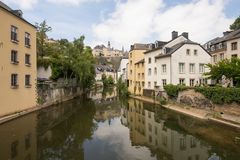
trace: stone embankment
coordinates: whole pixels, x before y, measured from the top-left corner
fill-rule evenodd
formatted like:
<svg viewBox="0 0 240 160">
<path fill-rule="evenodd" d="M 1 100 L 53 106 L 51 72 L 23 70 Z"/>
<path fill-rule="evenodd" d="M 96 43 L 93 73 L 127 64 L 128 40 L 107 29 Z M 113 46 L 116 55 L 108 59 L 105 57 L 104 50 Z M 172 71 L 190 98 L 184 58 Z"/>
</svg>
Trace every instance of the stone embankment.
<svg viewBox="0 0 240 160">
<path fill-rule="evenodd" d="M 178 99 L 174 101 L 170 100 L 169 99 L 168 104 L 164 105 L 161 105 L 163 107 L 183 114 L 197 118 L 204 120 L 208 120 L 223 124 L 234 127 L 239 128 L 240 128 L 240 115 L 236 115 L 232 114 L 229 112 L 223 112 L 223 108 L 226 110 L 225 108 L 229 106 L 219 106 L 212 104 L 212 102 L 207 99 L 202 95 L 191 90 L 192 91 L 184 91 L 179 93 Z M 155 99 L 149 97 L 139 96 L 135 96 L 131 95 L 130 97 L 150 103 L 160 105 L 160 103 L 160 102 Z M 240 110 L 240 106 L 235 106 L 235 113 L 237 113 L 236 108 Z M 238 113 L 240 114 L 240 111 Z"/>
</svg>

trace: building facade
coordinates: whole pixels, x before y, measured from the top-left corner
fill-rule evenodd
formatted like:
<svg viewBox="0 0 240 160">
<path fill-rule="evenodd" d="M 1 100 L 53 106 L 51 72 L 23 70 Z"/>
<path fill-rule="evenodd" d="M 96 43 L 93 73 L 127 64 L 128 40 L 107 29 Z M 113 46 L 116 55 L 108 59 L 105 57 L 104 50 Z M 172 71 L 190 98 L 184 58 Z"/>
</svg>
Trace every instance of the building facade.
<svg viewBox="0 0 240 160">
<path fill-rule="evenodd" d="M 122 78 L 122 81 L 126 82 L 127 80 L 127 65 L 129 61 L 127 57 L 123 57 L 125 58 L 122 58 L 120 64 L 117 75 L 117 79 Z"/>
<path fill-rule="evenodd" d="M 208 42 L 204 45 L 205 49 L 209 51 L 211 53 L 212 57 L 212 63 L 214 64 L 224 59 L 230 59 L 234 57 L 236 57 L 240 58 L 240 29 L 235 31 L 230 31 L 224 32 L 222 37 L 218 37 Z"/>
<path fill-rule="evenodd" d="M 37 97 L 36 92 L 36 30 L 35 26 L 26 21 L 22 16 L 22 12 L 19 10 L 13 10 L 1 2 L 0 3 L 0 19 L 5 22 L 0 24 L 0 61 L 0 116 L 2 116 L 21 111 L 36 106 Z"/>
<path fill-rule="evenodd" d="M 144 59 L 144 52 L 148 50 L 149 50 L 149 44 L 135 44 L 130 46 L 132 47 L 131 48 L 129 54 L 128 75 L 127 73 L 128 81 L 128 89 L 131 94 L 135 94 L 137 90 L 138 81 L 140 81 L 137 78 L 136 66 L 135 64 L 140 61 Z"/>
<path fill-rule="evenodd" d="M 135 64 L 136 79 L 135 86 L 136 86 L 135 93 L 137 95 L 143 95 L 143 91 L 145 84 L 145 68 L 144 66 L 145 62 L 143 58 L 142 60 L 141 60 L 136 63 Z"/>
<path fill-rule="evenodd" d="M 188 39 L 188 33 L 184 32 L 183 34 L 178 36 L 178 33 L 174 31 L 172 34 L 172 40 L 166 43 L 162 42 L 156 46 L 156 45 L 150 50 L 145 53 L 145 69 L 145 83 L 146 83 L 144 91 L 147 94 L 152 94 L 152 90 L 153 91 L 157 89 L 163 90 L 164 85 L 169 84 L 177 85 L 182 84 L 189 86 L 193 86 L 201 84 L 206 83 L 206 80 L 203 74 L 206 70 L 205 65 L 206 64 L 211 62 L 211 57 L 209 53 L 199 44 L 192 41 Z"/>
</svg>

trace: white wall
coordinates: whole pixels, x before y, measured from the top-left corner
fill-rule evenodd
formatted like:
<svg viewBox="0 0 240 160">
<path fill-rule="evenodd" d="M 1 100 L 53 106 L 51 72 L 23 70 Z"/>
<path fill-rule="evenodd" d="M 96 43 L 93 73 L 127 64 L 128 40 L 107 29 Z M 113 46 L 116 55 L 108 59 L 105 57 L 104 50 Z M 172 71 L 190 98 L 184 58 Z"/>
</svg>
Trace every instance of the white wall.
<svg viewBox="0 0 240 160">
<path fill-rule="evenodd" d="M 129 61 L 128 59 L 122 59 L 119 67 L 117 78 L 120 78 L 122 75 L 123 80 L 126 80 L 127 64 Z"/>
<path fill-rule="evenodd" d="M 147 53 L 144 55 L 145 63 L 145 84 L 144 88 L 146 89 L 154 89 L 154 82 L 157 82 L 158 80 L 157 74 L 153 73 L 155 72 L 154 70 L 155 66 L 157 69 L 157 63 L 155 61 L 155 57 L 161 53 L 162 53 L 162 51 L 160 48 L 159 50 L 153 51 L 149 53 Z M 151 75 L 148 75 L 148 69 L 151 68 Z M 149 88 L 148 86 L 148 82 L 151 82 L 151 87 Z M 151 58 L 151 63 L 148 63 L 148 59 Z M 159 72 L 159 70 L 156 71 Z"/>
<path fill-rule="evenodd" d="M 231 59 L 232 55 L 237 54 L 239 59 L 240 57 L 240 37 L 239 39 L 235 39 L 233 40 L 227 41 L 227 53 L 223 56 L 225 56 L 225 58 Z M 232 50 L 231 47 L 232 49 L 231 45 L 233 42 L 237 42 L 237 50 Z"/>
<path fill-rule="evenodd" d="M 38 67 L 37 70 L 37 78 L 46 79 L 50 79 L 50 78 L 52 74 L 52 70 L 50 66 L 46 69 L 43 67 Z"/>
<path fill-rule="evenodd" d="M 204 64 L 211 63 L 211 56 L 202 48 L 198 45 L 188 44 L 186 44 L 183 46 L 174 53 L 172 55 L 172 59 L 171 57 L 172 63 L 172 81 L 171 83 L 175 85 L 179 84 L 179 79 L 181 78 L 185 78 L 185 83 L 188 87 L 190 84 L 190 79 L 195 79 L 195 84 L 197 80 L 199 83 L 199 79 L 205 77 L 201 74 L 203 73 L 199 73 L 199 64 Z M 179 71 L 179 63 L 185 63 L 185 72 L 184 74 L 180 74 Z M 190 63 L 194 63 L 195 65 L 195 73 L 193 74 L 189 72 L 189 67 Z M 186 50 L 189 49 L 190 49 L 190 55 L 186 55 Z M 194 55 L 194 49 L 198 50 L 198 54 L 196 55 Z"/>
<path fill-rule="evenodd" d="M 166 79 L 167 84 L 170 84 L 171 78 L 171 65 L 170 60 L 171 62 L 171 57 L 162 57 L 164 58 L 157 59 L 157 67 L 158 71 L 157 76 L 157 85 L 161 87 L 159 88 L 163 88 L 162 80 L 165 79 Z M 162 65 L 163 65 L 166 64 L 166 73 L 163 73 L 162 70 Z"/>
</svg>

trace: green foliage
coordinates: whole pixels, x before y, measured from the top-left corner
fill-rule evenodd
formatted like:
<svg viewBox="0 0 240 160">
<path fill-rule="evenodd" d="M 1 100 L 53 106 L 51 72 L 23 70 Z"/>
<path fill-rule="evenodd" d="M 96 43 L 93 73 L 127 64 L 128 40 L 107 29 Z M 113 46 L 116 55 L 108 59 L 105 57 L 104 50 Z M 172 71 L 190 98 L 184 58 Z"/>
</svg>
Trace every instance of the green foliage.
<svg viewBox="0 0 240 160">
<path fill-rule="evenodd" d="M 46 21 L 44 20 L 43 22 L 39 24 L 37 23 L 36 22 L 37 32 L 37 55 L 42 56 L 40 57 L 46 56 L 48 46 L 47 45 L 46 39 L 48 38 L 47 36 L 47 32 L 49 32 L 53 29 L 49 26 L 48 26 Z"/>
<path fill-rule="evenodd" d="M 240 15 L 234 22 L 231 26 L 230 24 L 230 29 L 235 31 L 236 30 L 240 29 Z"/>
<path fill-rule="evenodd" d="M 95 70 L 94 66 L 95 60 L 92 54 L 92 50 L 89 46 L 84 46 L 84 41 L 85 37 L 81 36 L 70 43 L 67 39 L 63 39 L 56 41 L 50 42 L 46 41 L 48 37 L 47 38 L 47 33 L 53 29 L 47 25 L 45 20 L 44 21 L 37 26 L 37 42 L 38 62 L 38 66 L 44 66 L 46 69 L 50 65 L 52 70 L 52 74 L 51 79 L 56 80 L 60 78 L 69 79 L 76 78 L 79 86 L 84 90 L 89 89 L 94 84 L 95 76 Z"/>
<path fill-rule="evenodd" d="M 192 87 L 187 87 L 183 85 L 174 85 L 170 84 L 165 86 L 164 87 L 164 88 L 166 92 L 168 95 L 169 96 L 172 98 L 177 98 L 179 91 L 182 91 L 190 88 Z"/>
<path fill-rule="evenodd" d="M 106 87 L 114 85 L 114 81 L 112 77 L 112 76 L 107 77 L 104 73 L 102 76 L 102 78 L 103 86 Z"/>
<path fill-rule="evenodd" d="M 127 84 L 126 83 L 122 81 L 122 77 L 120 77 L 117 82 L 116 86 L 117 88 L 118 94 L 120 97 L 121 98 L 125 98 L 129 97 L 130 93 L 128 90 Z"/>
<path fill-rule="evenodd" d="M 159 101 L 161 105 L 166 105 L 167 104 L 167 100 L 163 97 L 157 97 L 158 102 Z"/>
<path fill-rule="evenodd" d="M 238 58 L 232 58 L 231 60 L 227 59 L 225 59 L 215 64 L 207 64 L 210 70 L 210 72 L 204 74 L 210 77 L 209 78 L 217 80 L 221 80 L 222 76 L 225 75 L 227 79 L 232 79 L 233 81 L 236 85 L 240 85 L 240 59 Z"/>
<path fill-rule="evenodd" d="M 213 103 L 220 104 L 229 104 L 234 102 L 239 103 L 240 103 L 240 88 L 231 88 L 213 87 L 196 87 L 195 91 L 198 92 L 202 93 L 206 98 L 210 99 Z"/>
</svg>

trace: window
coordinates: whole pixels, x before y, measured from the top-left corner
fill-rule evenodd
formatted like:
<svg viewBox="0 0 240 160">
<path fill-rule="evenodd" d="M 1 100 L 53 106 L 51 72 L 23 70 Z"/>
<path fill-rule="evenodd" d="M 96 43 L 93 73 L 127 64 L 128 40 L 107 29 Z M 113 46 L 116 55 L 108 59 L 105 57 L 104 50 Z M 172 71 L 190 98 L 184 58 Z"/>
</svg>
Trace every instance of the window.
<svg viewBox="0 0 240 160">
<path fill-rule="evenodd" d="M 156 136 L 158 132 L 157 131 L 157 127 L 155 125 L 155 134 Z"/>
<path fill-rule="evenodd" d="M 13 26 L 11 26 L 11 40 L 15 42 L 18 42 L 17 31 L 17 27 Z"/>
<path fill-rule="evenodd" d="M 29 54 L 25 54 L 25 64 L 27 65 L 31 65 L 30 60 L 30 55 Z"/>
<path fill-rule="evenodd" d="M 220 56 L 220 57 L 221 62 L 224 58 L 224 53 L 221 53 Z"/>
<path fill-rule="evenodd" d="M 31 144 L 31 134 L 29 134 L 25 136 L 25 148 L 26 150 L 30 148 Z"/>
<path fill-rule="evenodd" d="M 25 75 L 25 86 L 31 86 L 30 81 L 30 75 Z"/>
<path fill-rule="evenodd" d="M 187 49 L 186 51 L 186 55 L 190 55 L 190 49 Z"/>
<path fill-rule="evenodd" d="M 130 75 L 132 75 L 132 70 L 130 70 Z"/>
<path fill-rule="evenodd" d="M 198 52 L 199 51 L 195 49 L 194 51 L 194 55 L 197 56 Z"/>
<path fill-rule="evenodd" d="M 180 138 L 180 150 L 185 150 L 186 148 L 186 139 L 184 138 Z"/>
<path fill-rule="evenodd" d="M 186 84 L 185 83 L 185 79 L 181 78 L 179 80 L 179 84 L 182 85 Z"/>
<path fill-rule="evenodd" d="M 151 82 L 148 82 L 148 88 L 151 88 Z"/>
<path fill-rule="evenodd" d="M 151 144 L 152 140 L 152 136 L 149 136 L 149 141 Z"/>
<path fill-rule="evenodd" d="M 167 72 L 166 68 L 166 64 L 163 64 L 162 67 L 162 73 L 166 73 Z"/>
<path fill-rule="evenodd" d="M 190 86 L 193 87 L 195 83 L 195 80 L 194 79 L 190 79 Z"/>
<path fill-rule="evenodd" d="M 195 73 L 195 64 L 191 63 L 189 66 L 189 72 L 191 73 Z"/>
<path fill-rule="evenodd" d="M 217 61 L 217 55 L 214 55 L 213 58 L 213 62 L 216 63 Z"/>
<path fill-rule="evenodd" d="M 151 61 L 151 58 L 148 58 L 148 62 L 150 65 Z"/>
<path fill-rule="evenodd" d="M 142 79 L 144 79 L 144 73 L 142 73 Z"/>
<path fill-rule="evenodd" d="M 155 66 L 154 71 L 155 76 L 157 73 L 157 68 Z"/>
<path fill-rule="evenodd" d="M 30 34 L 26 32 L 25 33 L 25 45 L 26 47 L 30 47 L 31 46 L 30 43 Z"/>
<path fill-rule="evenodd" d="M 162 85 L 165 86 L 167 84 L 167 80 L 166 79 L 162 79 Z"/>
<path fill-rule="evenodd" d="M 14 50 L 12 50 L 11 53 L 11 62 L 14 64 L 18 64 L 19 63 L 18 60 L 18 52 Z"/>
<path fill-rule="evenodd" d="M 204 73 L 204 64 L 199 64 L 199 73 Z"/>
<path fill-rule="evenodd" d="M 185 63 L 179 63 L 179 73 L 181 74 L 185 72 Z"/>
<path fill-rule="evenodd" d="M 130 58 L 132 58 L 132 53 L 130 53 Z"/>
<path fill-rule="evenodd" d="M 130 62 L 130 65 L 132 65 L 132 59 Z"/>
<path fill-rule="evenodd" d="M 148 71 L 148 76 L 151 76 L 151 68 L 149 68 Z"/>
<path fill-rule="evenodd" d="M 237 42 L 233 42 L 232 44 L 231 42 L 231 50 L 237 50 Z"/>
<path fill-rule="evenodd" d="M 152 131 L 152 126 L 149 122 L 148 127 L 148 129 L 151 133 Z"/>
<path fill-rule="evenodd" d="M 235 54 L 231 56 L 233 57 L 231 58 L 237 58 L 238 57 L 237 54 Z"/>
<path fill-rule="evenodd" d="M 145 85 L 145 82 L 142 82 L 142 87 L 146 86 Z"/>
<path fill-rule="evenodd" d="M 138 79 L 140 79 L 140 73 L 138 73 Z"/>
<path fill-rule="evenodd" d="M 11 77 L 11 86 L 13 87 L 17 87 L 18 85 L 18 75 L 16 74 L 12 74 Z"/>
<path fill-rule="evenodd" d="M 191 137 L 190 142 L 190 146 L 191 148 L 195 148 L 197 144 L 196 141 L 197 140 L 193 137 Z"/>
<path fill-rule="evenodd" d="M 18 154 L 18 141 L 14 141 L 11 145 L 11 158 L 14 159 Z"/>
</svg>

